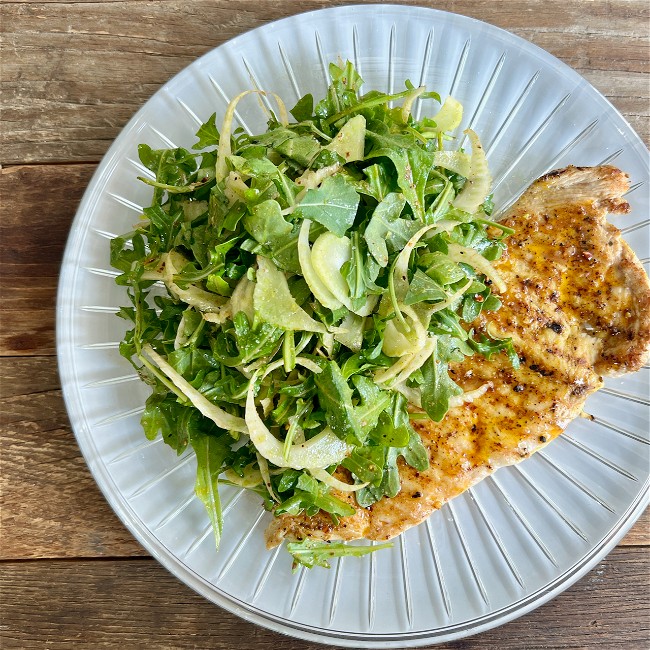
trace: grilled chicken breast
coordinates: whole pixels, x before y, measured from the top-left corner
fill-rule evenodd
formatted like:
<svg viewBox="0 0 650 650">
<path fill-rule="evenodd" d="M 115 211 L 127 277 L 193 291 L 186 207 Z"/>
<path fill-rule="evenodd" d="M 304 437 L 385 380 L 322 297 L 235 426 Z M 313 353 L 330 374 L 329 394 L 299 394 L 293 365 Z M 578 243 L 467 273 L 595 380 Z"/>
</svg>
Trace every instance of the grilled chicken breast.
<svg viewBox="0 0 650 650">
<path fill-rule="evenodd" d="M 614 226 L 607 222 L 606 213 L 627 213 L 630 207 L 622 197 L 629 187 L 627 175 L 611 166 L 579 168 L 571 167 L 549 173 L 532 184 L 502 221 L 516 231 L 508 240 L 508 251 L 493 265 L 507 285 L 500 311 L 482 315 L 475 327 L 499 338 L 511 337 L 522 363 L 515 371 L 504 354 L 488 360 L 476 355 L 452 366 L 453 378 L 467 391 L 488 386 L 488 390 L 469 403 L 451 408 L 442 422 L 418 421 L 414 423 L 429 451 L 430 467 L 421 473 L 403 463 L 400 467 L 401 491 L 393 498 L 383 498 L 368 509 L 358 508 L 353 495 L 336 494 L 358 509 L 355 515 L 343 518 L 335 527 L 327 513 L 313 517 L 284 515 L 273 520 L 266 533 L 269 548 L 289 539 L 309 537 L 331 540 L 390 539 L 427 518 L 430 514 L 498 468 L 519 462 L 557 437 L 573 419 L 581 414 L 586 398 L 602 386 L 602 375 L 615 375 L 640 369 L 650 353 L 650 282 L 639 261 Z"/>
</svg>

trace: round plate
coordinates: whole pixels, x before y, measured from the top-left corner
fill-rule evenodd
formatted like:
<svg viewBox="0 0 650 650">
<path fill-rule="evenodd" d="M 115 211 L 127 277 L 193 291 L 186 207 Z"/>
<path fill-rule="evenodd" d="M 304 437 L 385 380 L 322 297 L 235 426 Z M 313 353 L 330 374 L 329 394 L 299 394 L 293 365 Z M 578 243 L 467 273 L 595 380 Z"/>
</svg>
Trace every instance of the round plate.
<svg viewBox="0 0 650 650">
<path fill-rule="evenodd" d="M 506 622 L 543 603 L 578 579 L 610 550 L 642 511 L 648 490 L 647 370 L 612 381 L 586 407 L 596 418 L 573 422 L 566 434 L 522 465 L 503 469 L 434 514 L 429 521 L 396 539 L 394 548 L 365 557 L 336 560 L 331 569 L 300 570 L 292 575 L 289 554 L 264 549 L 263 532 L 269 518 L 254 495 L 224 488 L 225 524 L 221 549 L 216 553 L 204 507 L 193 495 L 195 460 L 189 452 L 179 458 L 160 441 L 146 441 L 138 421 L 148 391 L 117 352 L 125 324 L 113 314 L 127 299 L 109 264 L 109 238 L 130 229 L 150 200 L 151 189 L 135 178 L 147 171 L 138 163 L 136 144 L 144 142 L 155 148 L 192 145 L 198 125 L 216 111 L 218 122 L 231 98 L 254 85 L 280 94 L 289 105 L 309 91 L 317 98 L 326 92 L 328 63 L 340 57 L 353 61 L 365 80 L 365 90 L 398 91 L 406 79 L 459 99 L 465 106 L 463 128 L 472 127 L 480 134 L 493 171 L 496 206 L 508 206 L 531 181 L 552 168 L 613 162 L 629 173 L 633 184 L 627 197 L 634 211 L 616 220 L 640 258 L 648 259 L 647 151 L 636 134 L 610 104 L 580 76 L 546 52 L 513 35 L 477 20 L 419 7 L 368 5 L 334 8 L 291 17 L 243 34 L 202 57 L 161 88 L 126 126 L 101 163 L 79 207 L 65 252 L 58 297 L 58 350 L 63 389 L 72 425 L 87 463 L 110 504 L 146 549 L 182 581 L 220 606 L 268 628 L 305 639 L 353 647 L 417 646 L 463 637 Z M 266 115 L 254 97 L 238 105 L 238 124 L 251 131 L 264 131 Z M 436 110 L 431 101 L 414 111 Z"/>
</svg>

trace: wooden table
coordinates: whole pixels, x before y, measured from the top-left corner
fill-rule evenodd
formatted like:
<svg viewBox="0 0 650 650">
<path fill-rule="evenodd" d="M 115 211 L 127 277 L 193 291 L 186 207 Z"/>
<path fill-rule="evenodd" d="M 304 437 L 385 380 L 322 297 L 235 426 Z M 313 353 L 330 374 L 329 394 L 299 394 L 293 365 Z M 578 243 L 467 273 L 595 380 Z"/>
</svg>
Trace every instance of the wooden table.
<svg viewBox="0 0 650 650">
<path fill-rule="evenodd" d="M 75 208 L 100 158 L 127 120 L 169 77 L 212 48 L 249 29 L 295 12 L 343 3 L 324 0 L 222 0 L 14 2 L 1 3 L 2 53 L 1 239 L 2 325 L 0 332 L 0 379 L 2 383 L 2 536 L 1 551 L 2 617 L 0 633 L 3 648 L 190 647 L 276 649 L 317 648 L 250 625 L 197 596 L 149 557 L 118 520 L 100 494 L 77 448 L 61 398 L 55 358 L 54 315 L 58 268 Z M 421 3 L 479 18 L 510 30 L 543 47 L 579 71 L 620 109 L 647 144 L 649 140 L 648 3 L 640 1 L 517 0 L 513 1 L 445 0 Z M 647 513 L 617 548 L 585 578 L 546 606 L 499 629 L 445 648 L 642 648 L 650 644 L 650 599 L 648 562 L 649 520 Z"/>
</svg>

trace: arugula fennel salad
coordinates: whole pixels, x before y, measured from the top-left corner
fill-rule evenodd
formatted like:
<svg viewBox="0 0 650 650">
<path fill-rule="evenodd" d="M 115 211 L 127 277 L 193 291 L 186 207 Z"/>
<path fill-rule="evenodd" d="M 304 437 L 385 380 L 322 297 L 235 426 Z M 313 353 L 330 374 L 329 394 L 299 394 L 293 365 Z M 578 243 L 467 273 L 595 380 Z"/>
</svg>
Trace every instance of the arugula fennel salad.
<svg viewBox="0 0 650 650">
<path fill-rule="evenodd" d="M 462 391 L 448 374 L 448 363 L 468 355 L 505 353 L 518 362 L 510 341 L 476 336 L 470 326 L 483 310 L 497 310 L 501 304 L 490 288 L 504 289 L 490 262 L 500 256 L 510 230 L 491 221 L 490 175 L 478 135 L 467 129 L 471 152 L 444 149 L 462 118 L 462 105 L 449 96 L 433 117 L 413 118 L 414 102 L 441 98 L 406 81 L 404 91 L 390 95 L 376 91 L 360 94 L 362 80 L 350 62 L 329 66 L 331 86 L 318 104 L 307 94 L 289 112 L 278 96 L 265 133 L 253 136 L 232 125 L 238 101 L 260 90 L 242 92 L 229 103 L 219 132 L 213 114 L 200 128 L 192 151 L 181 148 L 154 150 L 143 143 L 138 149 L 141 162 L 156 178 L 139 178 L 153 188 L 152 202 L 132 231 L 111 241 L 111 264 L 121 272 L 116 281 L 127 288 L 131 306 L 121 308 L 118 315 L 132 323 L 119 347 L 151 389 L 141 421 L 147 438 L 159 436 L 179 454 L 191 445 L 198 463 L 195 491 L 207 509 L 218 548 L 223 526 L 218 487 L 226 483 L 254 491 L 274 515 L 327 512 L 335 523 L 355 510 L 335 494 L 353 492 L 360 508 L 400 492 L 397 458 L 422 471 L 428 466 L 428 452 L 410 422 L 417 417 L 440 421 L 451 405 L 463 402 Z M 392 544 L 365 547 L 307 539 L 287 544 L 295 564 L 328 566 L 328 557 L 360 555 Z M 341 466 L 349 482 L 331 475 Z"/>
</svg>

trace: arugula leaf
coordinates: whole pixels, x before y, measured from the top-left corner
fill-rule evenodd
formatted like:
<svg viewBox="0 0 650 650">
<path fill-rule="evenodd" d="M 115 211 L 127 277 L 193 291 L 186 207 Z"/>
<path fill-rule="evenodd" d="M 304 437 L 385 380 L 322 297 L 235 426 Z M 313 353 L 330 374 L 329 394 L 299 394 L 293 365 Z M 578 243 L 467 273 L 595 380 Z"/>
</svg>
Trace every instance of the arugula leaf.
<svg viewBox="0 0 650 650">
<path fill-rule="evenodd" d="M 336 174 L 325 179 L 319 188 L 308 190 L 296 211 L 302 218 L 318 222 L 339 237 L 344 236 L 354 223 L 359 202 L 359 196 L 351 183 L 342 174 Z"/>
<path fill-rule="evenodd" d="M 362 482 L 370 483 L 372 486 L 379 487 L 383 478 L 383 470 L 386 458 L 386 447 L 382 446 L 364 446 L 362 447 L 355 447 L 349 456 L 342 461 L 341 465 L 347 469 Z M 365 504 L 356 499 L 360 506 L 365 507 L 370 504 Z"/>
<path fill-rule="evenodd" d="M 362 238 L 358 231 L 352 234 L 351 241 L 351 255 L 350 260 L 344 263 L 340 271 L 346 281 L 349 289 L 350 305 L 351 309 L 358 311 L 362 309 L 366 303 L 368 297 L 367 293 L 378 294 L 383 293 L 383 289 L 377 286 L 374 281 L 378 277 L 379 267 L 367 254 Z"/>
<path fill-rule="evenodd" d="M 314 100 L 312 94 L 307 94 L 303 96 L 289 112 L 296 120 L 298 122 L 309 120 L 313 113 Z"/>
<path fill-rule="evenodd" d="M 218 488 L 218 477 L 223 469 L 224 461 L 230 450 L 224 439 L 209 435 L 194 435 L 190 441 L 197 457 L 197 472 L 195 488 L 195 492 L 206 508 L 212 525 L 216 547 L 219 547 L 223 525 L 223 518 Z"/>
<path fill-rule="evenodd" d="M 449 409 L 449 401 L 451 397 L 461 394 L 463 390 L 449 377 L 447 359 L 440 355 L 437 345 L 432 355 L 421 368 L 423 379 L 421 386 L 422 406 L 429 417 L 436 422 L 440 422 Z"/>
<path fill-rule="evenodd" d="M 204 124 L 202 124 L 196 134 L 198 141 L 192 148 L 196 150 L 204 149 L 210 146 L 218 146 L 220 137 L 219 132 L 216 126 L 216 113 L 213 113 Z"/>
<path fill-rule="evenodd" d="M 281 338 L 285 335 L 284 330 L 276 327 L 264 321 L 257 323 L 255 327 L 251 328 L 246 315 L 242 311 L 234 317 L 234 321 L 237 345 L 240 355 L 240 362 L 246 364 L 265 356 L 269 355 L 278 345 Z"/>
<path fill-rule="evenodd" d="M 520 360 L 512 342 L 512 338 L 502 339 L 490 339 L 482 334 L 477 341 L 471 335 L 468 341 L 471 347 L 489 360 L 495 354 L 501 351 L 505 351 L 514 369 L 518 369 L 520 365 Z"/>
<path fill-rule="evenodd" d="M 449 285 L 463 280 L 467 277 L 461 266 L 450 259 L 444 252 L 436 251 L 419 256 L 418 264 L 424 267 L 426 275 L 440 286 Z"/>
<path fill-rule="evenodd" d="M 299 232 L 298 224 L 292 224 L 286 221 L 282 214 L 281 208 L 276 200 L 269 199 L 252 207 L 252 214 L 246 216 L 243 221 L 244 227 L 269 253 L 278 266 L 285 270 L 297 273 L 301 272 L 297 244 Z"/>
<path fill-rule="evenodd" d="M 148 397 L 141 419 L 141 424 L 147 438 L 153 441 L 160 433 L 165 443 L 180 455 L 187 447 L 189 443 L 189 434 L 186 426 L 182 426 L 184 422 L 195 410 L 180 405 L 175 397 L 170 397 L 167 391 L 155 391 Z"/>
<path fill-rule="evenodd" d="M 365 434 L 369 434 L 376 426 L 381 415 L 389 406 L 391 402 L 391 394 L 381 389 L 369 378 L 362 375 L 353 375 L 352 381 L 361 398 L 360 404 L 357 408 L 357 418 Z"/>
<path fill-rule="evenodd" d="M 419 269 L 416 269 L 414 276 L 410 283 L 408 290 L 404 299 L 404 305 L 410 305 L 424 301 L 438 301 L 447 299 L 447 293 L 432 279 Z"/>
<path fill-rule="evenodd" d="M 389 254 L 402 249 L 408 241 L 422 225 L 416 221 L 400 218 L 406 203 L 403 194 L 389 193 L 381 201 L 374 210 L 365 230 L 364 237 L 368 245 L 368 250 L 380 266 L 385 268 L 388 264 Z"/>
<path fill-rule="evenodd" d="M 434 164 L 434 157 L 432 152 L 425 151 L 419 147 L 412 137 L 400 135 L 392 135 L 376 133 L 368 129 L 367 135 L 375 145 L 367 158 L 386 157 L 392 161 L 397 171 L 397 182 L 411 208 L 416 219 L 424 224 L 425 218 L 425 197 L 424 193 L 430 170 Z"/>
<path fill-rule="evenodd" d="M 393 183 L 391 177 L 391 173 L 387 170 L 387 166 L 379 162 L 363 168 L 363 172 L 367 179 L 365 190 L 368 194 L 380 202 L 393 190 Z"/>
<path fill-rule="evenodd" d="M 319 541 L 313 539 L 307 538 L 299 542 L 288 542 L 287 549 L 294 559 L 293 570 L 294 574 L 301 565 L 311 569 L 315 566 L 330 568 L 329 558 L 349 556 L 359 557 L 380 550 L 393 547 L 393 543 L 389 542 L 372 546 L 353 546 L 335 542 L 335 543 Z"/>
<path fill-rule="evenodd" d="M 313 159 L 317 156 L 321 149 L 321 145 L 317 139 L 311 135 L 298 135 L 292 134 L 291 137 L 274 146 L 276 152 L 296 162 L 302 167 L 308 167 Z"/>
<path fill-rule="evenodd" d="M 364 444 L 366 435 L 352 402 L 353 393 L 335 361 L 331 361 L 323 365 L 323 371 L 314 377 L 314 381 L 319 391 L 318 395 L 321 408 L 325 411 L 328 425 L 340 438 L 358 444 Z"/>
</svg>

